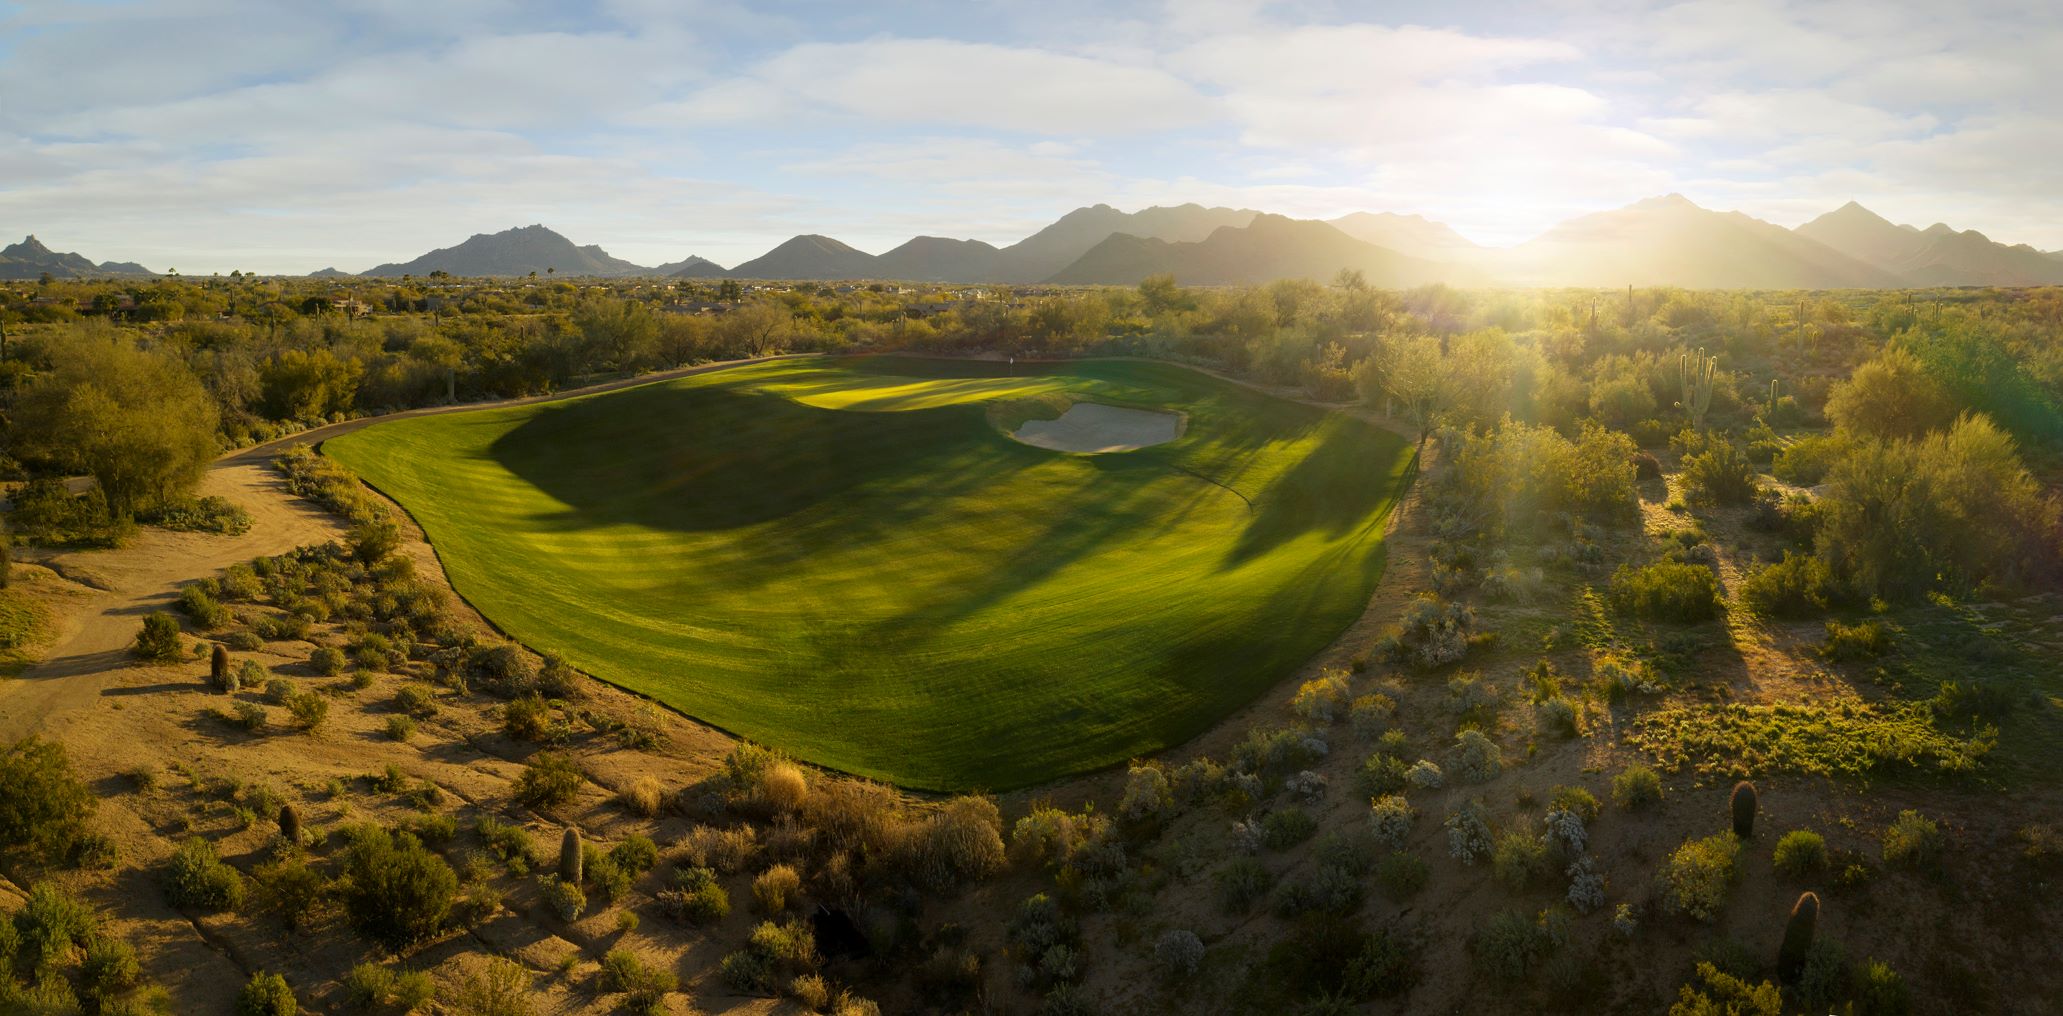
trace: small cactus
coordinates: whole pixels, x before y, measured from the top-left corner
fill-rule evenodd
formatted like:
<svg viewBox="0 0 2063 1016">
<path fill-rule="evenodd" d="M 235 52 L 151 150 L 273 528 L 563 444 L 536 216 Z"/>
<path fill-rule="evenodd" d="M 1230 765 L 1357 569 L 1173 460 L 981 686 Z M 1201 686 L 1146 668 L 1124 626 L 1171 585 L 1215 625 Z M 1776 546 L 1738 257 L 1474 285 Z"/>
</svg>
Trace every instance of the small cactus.
<svg viewBox="0 0 2063 1016">
<path fill-rule="evenodd" d="M 1802 894 L 1792 908 L 1784 933 L 1778 959 L 1779 977 L 1787 982 L 1795 981 L 1804 968 L 1815 937 L 1817 917 L 1820 905 L 1817 895 L 1809 891 Z"/>
<path fill-rule="evenodd" d="M 565 831 L 562 840 L 558 870 L 560 878 L 563 882 L 578 886 L 584 881 L 582 841 L 577 827 L 568 826 Z"/>
<path fill-rule="evenodd" d="M 289 844 L 296 845 L 301 844 L 302 824 L 298 810 L 291 802 L 282 805 L 278 815 L 278 826 L 281 837 Z"/>
<path fill-rule="evenodd" d="M 1732 825 L 1735 835 L 1742 840 L 1751 838 L 1757 809 L 1757 794 L 1752 782 L 1744 780 L 1736 784 L 1731 796 Z"/>
<path fill-rule="evenodd" d="M 217 642 L 212 649 L 210 668 L 210 679 L 213 686 L 220 691 L 231 692 L 236 691 L 236 678 L 230 668 L 228 654 L 225 646 Z"/>
</svg>

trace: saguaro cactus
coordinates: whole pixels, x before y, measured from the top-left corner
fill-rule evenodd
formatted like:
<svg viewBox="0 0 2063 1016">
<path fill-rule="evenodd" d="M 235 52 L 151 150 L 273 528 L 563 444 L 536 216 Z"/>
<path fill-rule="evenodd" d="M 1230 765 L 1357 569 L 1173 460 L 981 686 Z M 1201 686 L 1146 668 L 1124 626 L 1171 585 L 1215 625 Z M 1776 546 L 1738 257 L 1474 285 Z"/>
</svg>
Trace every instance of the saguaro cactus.
<svg viewBox="0 0 2063 1016">
<path fill-rule="evenodd" d="M 278 825 L 281 836 L 287 843 L 298 846 L 301 842 L 302 824 L 297 808 L 291 803 L 283 804 L 278 815 Z"/>
<path fill-rule="evenodd" d="M 1803 970 L 1816 933 L 1816 921 L 1820 906 L 1818 897 L 1810 891 L 1801 894 L 1791 911 L 1785 929 L 1778 957 L 1778 970 L 1780 978 L 1786 981 L 1795 981 Z"/>
<path fill-rule="evenodd" d="M 573 885 L 579 885 L 584 878 L 582 842 L 578 828 L 569 826 L 563 834 L 558 868 L 560 880 Z"/>
<path fill-rule="evenodd" d="M 210 666 L 210 679 L 213 686 L 218 690 L 226 692 L 235 692 L 235 678 L 230 670 L 228 653 L 224 645 L 217 643 L 212 650 Z"/>
<path fill-rule="evenodd" d="M 1711 401 L 1716 370 L 1717 356 L 1708 357 L 1701 346 L 1696 352 L 1683 354 L 1680 358 L 1680 377 L 1683 394 L 1679 406 L 1685 410 L 1694 428 L 1702 430 L 1705 416 Z"/>
<path fill-rule="evenodd" d="M 1743 840 L 1751 838 L 1757 809 L 1757 793 L 1752 783 L 1744 780 L 1736 784 L 1731 796 L 1732 825 L 1735 835 Z"/>
</svg>

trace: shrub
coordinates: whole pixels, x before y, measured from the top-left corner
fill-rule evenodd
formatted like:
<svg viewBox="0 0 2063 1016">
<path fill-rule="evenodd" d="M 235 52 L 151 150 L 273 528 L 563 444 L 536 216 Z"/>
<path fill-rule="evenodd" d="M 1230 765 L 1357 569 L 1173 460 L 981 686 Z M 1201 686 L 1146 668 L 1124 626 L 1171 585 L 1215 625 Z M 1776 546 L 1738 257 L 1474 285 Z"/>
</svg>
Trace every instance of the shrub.
<svg viewBox="0 0 2063 1016">
<path fill-rule="evenodd" d="M 662 804 L 663 792 L 660 783 L 654 778 L 648 776 L 638 778 L 618 793 L 617 800 L 628 811 L 637 816 L 649 818 L 657 815 Z"/>
<path fill-rule="evenodd" d="M 1356 776 L 1356 788 L 1363 796 L 1374 797 L 1403 790 L 1406 785 L 1406 764 L 1399 758 L 1390 754 L 1378 752 L 1370 755 L 1363 763 Z"/>
<path fill-rule="evenodd" d="M 312 669 L 322 676 L 334 676 L 341 673 L 346 664 L 346 657 L 342 650 L 329 646 L 319 646 L 310 654 L 309 663 Z"/>
<path fill-rule="evenodd" d="M 1137 824 L 1150 824 L 1160 820 L 1173 803 L 1173 797 L 1169 782 L 1160 765 L 1135 763 L 1128 768 L 1126 786 L 1118 806 L 1119 816 L 1126 821 Z"/>
<path fill-rule="evenodd" d="M 1267 814 L 1263 819 L 1261 825 L 1263 845 L 1270 849 L 1281 850 L 1302 842 L 1314 834 L 1317 828 L 1317 820 L 1302 808 L 1291 806 Z"/>
<path fill-rule="evenodd" d="M 1781 873 L 1795 877 L 1826 870 L 1829 862 L 1828 855 L 1824 840 L 1820 834 L 1805 830 L 1794 830 L 1785 834 L 1777 843 L 1772 858 L 1774 869 Z"/>
<path fill-rule="evenodd" d="M 1470 729 L 1459 732 L 1455 742 L 1455 768 L 1458 776 L 1467 783 L 1482 783 L 1494 778 L 1502 772 L 1502 750 L 1496 743 L 1479 730 Z"/>
<path fill-rule="evenodd" d="M 141 982 L 142 971 L 134 949 L 126 941 L 110 936 L 100 935 L 87 942 L 80 966 L 80 977 L 86 997 L 95 1000 L 102 1014 L 123 1011 L 116 998 Z"/>
<path fill-rule="evenodd" d="M 341 897 L 353 927 L 371 940 L 396 950 L 428 938 L 443 929 L 457 888 L 457 879 L 449 865 L 408 832 L 394 833 L 372 826 L 359 826 L 349 831 L 349 841 L 341 863 Z"/>
<path fill-rule="evenodd" d="M 1565 873 L 1571 881 L 1565 897 L 1572 907 L 1580 913 L 1589 913 L 1603 906 L 1605 902 L 1606 879 L 1589 856 L 1579 858 L 1567 868 Z"/>
<path fill-rule="evenodd" d="M 10 745 L 0 759 L 0 846 L 34 846 L 51 858 L 66 853 L 82 834 L 85 819 L 93 812 L 96 802 L 92 791 L 75 775 L 64 745 L 32 735 Z"/>
<path fill-rule="evenodd" d="M 1696 504 L 1740 505 L 1752 502 L 1758 489 L 1755 469 L 1741 447 L 1733 441 L 1721 439 L 1703 440 L 1703 449 L 1689 454 L 1682 460 L 1681 477 L 1687 499 Z"/>
<path fill-rule="evenodd" d="M 1470 950 L 1476 966 L 1492 979 L 1509 984 L 1524 980 L 1548 951 L 1550 943 L 1536 922 L 1521 911 L 1504 911 L 1494 916 L 1471 937 Z"/>
<path fill-rule="evenodd" d="M 1558 785 L 1551 791 L 1550 804 L 1551 810 L 1568 811 L 1587 823 L 1598 818 L 1602 811 L 1602 806 L 1598 799 L 1588 789 L 1578 786 Z"/>
<path fill-rule="evenodd" d="M 1557 696 L 1536 704 L 1536 712 L 1541 728 L 1561 738 L 1574 738 L 1580 733 L 1579 714 L 1577 707 L 1567 697 Z"/>
<path fill-rule="evenodd" d="M 1886 830 L 1882 839 L 1882 853 L 1884 861 L 1888 864 L 1917 869 L 1931 868 L 1940 861 L 1944 847 L 1944 838 L 1938 825 L 1913 810 L 1903 810 Z"/>
<path fill-rule="evenodd" d="M 1420 759 L 1404 772 L 1404 782 L 1414 789 L 1427 790 L 1440 788 L 1444 780 L 1444 773 L 1437 764 L 1429 760 Z"/>
<path fill-rule="evenodd" d="M 1326 669 L 1320 676 L 1302 684 L 1292 700 L 1291 709 L 1300 717 L 1314 723 L 1327 724 L 1334 722 L 1347 708 L 1350 696 L 1347 672 L 1335 669 Z"/>
<path fill-rule="evenodd" d="M 1872 959 L 1857 969 L 1854 1004 L 1857 1016 L 1904 1016 L 1911 1011 L 1910 994 L 1901 977 L 1884 962 Z"/>
<path fill-rule="evenodd" d="M 1568 808 L 1557 806 L 1550 808 L 1542 821 L 1545 827 L 1543 842 L 1561 857 L 1567 858 L 1579 855 L 1587 848 L 1588 840 L 1587 826 L 1581 814 Z"/>
<path fill-rule="evenodd" d="M 662 909 L 675 919 L 695 924 L 707 924 L 720 921 L 729 915 L 730 909 L 729 897 L 711 869 L 704 867 L 686 867 L 675 870 L 674 888 L 657 893 Z"/>
<path fill-rule="evenodd" d="M 257 900 L 262 909 L 279 917 L 289 930 L 299 931 L 314 926 L 324 908 L 330 889 L 329 883 L 321 874 L 291 853 L 281 859 L 258 867 L 252 875 Z"/>
<path fill-rule="evenodd" d="M 1371 739 L 1379 736 L 1395 715 L 1397 706 L 1390 696 L 1380 693 L 1369 693 L 1353 698 L 1349 708 L 1349 721 L 1356 735 Z"/>
<path fill-rule="evenodd" d="M 1550 868 L 1546 844 L 1539 838 L 1516 830 L 1506 832 L 1497 840 L 1492 857 L 1493 876 L 1514 891 L 1523 889 L 1546 876 Z"/>
<path fill-rule="evenodd" d="M 1250 857 L 1238 857 L 1217 872 L 1214 878 L 1222 907 L 1229 914 L 1243 914 L 1250 910 L 1253 904 L 1264 895 L 1273 884 L 1273 876 L 1258 860 Z"/>
<path fill-rule="evenodd" d="M 919 831 L 917 867 L 920 878 L 934 890 L 948 891 L 966 882 L 985 878 L 1002 869 L 1006 862 L 1006 852 L 1001 836 L 1001 818 L 995 804 L 985 797 L 962 796 L 953 799 L 926 818 Z"/>
<path fill-rule="evenodd" d="M 1402 849 L 1408 839 L 1415 816 L 1415 810 L 1403 797 L 1396 795 L 1387 795 L 1371 802 L 1370 824 L 1371 830 L 1378 842 L 1392 850 Z"/>
<path fill-rule="evenodd" d="M 1881 621 L 1870 620 L 1851 625 L 1829 620 L 1826 624 L 1826 640 L 1821 648 L 1821 654 L 1827 659 L 1840 662 L 1881 656 L 1890 646 L 1890 633 Z"/>
<path fill-rule="evenodd" d="M 1778 958 L 1779 977 L 1785 980 L 1796 980 L 1803 971 L 1808 953 L 1813 947 L 1820 900 L 1814 893 L 1807 892 L 1800 895 L 1792 908 L 1784 930 Z"/>
<path fill-rule="evenodd" d="M 775 864 L 753 879 L 751 889 L 757 909 L 762 913 L 771 916 L 777 916 L 785 911 L 796 901 L 801 889 L 801 878 L 794 868 L 785 864 Z"/>
<path fill-rule="evenodd" d="M 1187 978 L 1194 975 L 1199 968 L 1206 952 L 1204 944 L 1194 932 L 1184 929 L 1171 929 L 1162 933 L 1155 941 L 1153 952 L 1154 961 L 1164 977 L 1171 980 Z"/>
<path fill-rule="evenodd" d="M 1697 984 L 1686 984 L 1680 987 L 1679 1000 L 1667 1011 L 1669 1016 L 1783 1016 L 1782 994 L 1777 986 L 1768 982 L 1753 984 L 1724 972 L 1709 962 L 1700 962 L 1696 968 Z"/>
<path fill-rule="evenodd" d="M 1458 661 L 1466 655 L 1475 618 L 1472 610 L 1464 604 L 1445 602 L 1430 594 L 1423 594 L 1406 608 L 1400 628 L 1391 635 L 1386 645 L 1386 654 L 1397 661 L 1426 669 L 1430 669 Z"/>
<path fill-rule="evenodd" d="M 1736 784 L 1730 795 L 1730 808 L 1733 832 L 1737 838 L 1744 840 L 1752 837 L 1758 802 L 1755 788 L 1751 782 L 1743 780 Z"/>
<path fill-rule="evenodd" d="M 609 850 L 608 859 L 625 871 L 640 875 L 652 869 L 658 863 L 658 848 L 650 838 L 640 834 L 632 834 Z"/>
<path fill-rule="evenodd" d="M 600 978 L 603 991 L 628 993 L 623 1005 L 637 1013 L 664 1012 L 663 997 L 677 988 L 677 979 L 671 972 L 651 966 L 629 950 L 618 948 L 606 954 L 601 964 Z"/>
<path fill-rule="evenodd" d="M 268 974 L 260 971 L 240 990 L 236 1003 L 237 1016 L 297 1016 L 298 1005 L 291 989 L 283 977 L 277 974 Z"/>
<path fill-rule="evenodd" d="M 225 627 L 234 620 L 230 612 L 212 597 L 203 585 L 196 583 L 183 588 L 176 604 L 178 610 L 192 620 L 197 628 L 203 630 L 212 630 Z"/>
<path fill-rule="evenodd" d="M 503 729 L 508 736 L 521 740 L 535 741 L 544 739 L 549 727 L 551 707 L 543 697 L 534 693 L 514 697 L 503 706 Z"/>
<path fill-rule="evenodd" d="M 1465 864 L 1473 864 L 1477 859 L 1489 856 L 1493 850 L 1491 829 L 1481 802 L 1471 800 L 1449 815 L 1443 824 L 1448 833 L 1450 854 Z"/>
<path fill-rule="evenodd" d="M 1652 768 L 1644 764 L 1636 763 L 1629 766 L 1614 777 L 1612 788 L 1613 798 L 1623 809 L 1634 810 L 1646 807 L 1660 801 L 1663 795 L 1660 777 Z"/>
<path fill-rule="evenodd" d="M 406 715 L 390 715 L 385 722 L 385 733 L 393 741 L 406 741 L 413 737 L 417 729 L 417 724 L 414 719 Z"/>
<path fill-rule="evenodd" d="M 570 758 L 555 752 L 539 752 L 527 764 L 515 783 L 514 794 L 518 801 L 532 808 L 545 809 L 556 807 L 572 800 L 585 782 L 585 774 Z"/>
<path fill-rule="evenodd" d="M 396 691 L 393 702 L 394 708 L 404 714 L 419 719 L 425 719 L 435 715 L 438 710 L 432 689 L 427 686 L 419 684 L 406 684 Z"/>
<path fill-rule="evenodd" d="M 452 1000 L 460 1016 L 532 1016 L 536 1011 L 531 974 L 518 962 L 502 957 L 494 957 L 466 974 Z"/>
<path fill-rule="evenodd" d="M 1721 833 L 1702 839 L 1688 840 L 1672 853 L 1664 868 L 1662 886 L 1665 906 L 1701 922 L 1713 921 L 1724 905 L 1734 873 L 1740 842 L 1730 833 Z"/>
<path fill-rule="evenodd" d="M 326 719 L 329 709 L 329 701 L 325 696 L 306 690 L 298 690 L 286 695 L 285 704 L 290 714 L 294 717 L 295 725 L 304 730 L 314 730 L 320 727 Z"/>
<path fill-rule="evenodd" d="M 1622 613 L 1647 619 L 1689 623 L 1704 621 L 1717 616 L 1723 609 L 1717 579 L 1711 569 L 1703 566 L 1670 561 L 1658 561 L 1639 568 L 1623 564 L 1614 574 L 1610 582 L 1610 594 L 1614 607 Z"/>
<path fill-rule="evenodd" d="M 1425 862 L 1414 854 L 1398 850 L 1390 854 L 1377 863 L 1375 870 L 1375 882 L 1384 896 L 1394 902 L 1401 902 L 1416 894 L 1424 885 L 1430 875 Z"/>
<path fill-rule="evenodd" d="M 201 911 L 233 910 L 242 905 L 246 893 L 241 873 L 220 859 L 213 844 L 199 837 L 187 839 L 175 852 L 166 871 L 166 889 L 168 901 L 178 908 Z"/>
<path fill-rule="evenodd" d="M 724 828 L 705 826 L 695 826 L 683 837 L 680 844 L 685 855 L 693 864 L 727 874 L 739 871 L 759 848 L 756 833 L 751 826 Z"/>
<path fill-rule="evenodd" d="M 1812 616 L 1827 609 L 1833 593 L 1833 575 L 1824 560 L 1812 554 L 1797 554 L 1785 549 L 1781 560 L 1751 571 L 1741 585 L 1742 600 L 1756 613 L 1768 617 L 1793 618 Z"/>
<path fill-rule="evenodd" d="M 168 612 L 154 612 L 145 616 L 139 633 L 132 647 L 132 652 L 141 659 L 161 663 L 177 662 L 185 657 L 185 651 L 178 621 Z"/>
</svg>

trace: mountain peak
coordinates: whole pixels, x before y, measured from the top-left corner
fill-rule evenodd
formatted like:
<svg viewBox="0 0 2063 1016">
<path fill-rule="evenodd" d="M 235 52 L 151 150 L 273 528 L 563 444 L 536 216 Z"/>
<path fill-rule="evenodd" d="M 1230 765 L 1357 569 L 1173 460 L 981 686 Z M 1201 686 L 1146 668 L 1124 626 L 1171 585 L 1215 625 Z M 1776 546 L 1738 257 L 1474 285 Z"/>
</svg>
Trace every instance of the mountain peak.
<svg viewBox="0 0 2063 1016">
<path fill-rule="evenodd" d="M 1645 210 L 1704 210 L 1678 191 L 1646 199 L 1635 203 L 1631 208 Z"/>
</svg>

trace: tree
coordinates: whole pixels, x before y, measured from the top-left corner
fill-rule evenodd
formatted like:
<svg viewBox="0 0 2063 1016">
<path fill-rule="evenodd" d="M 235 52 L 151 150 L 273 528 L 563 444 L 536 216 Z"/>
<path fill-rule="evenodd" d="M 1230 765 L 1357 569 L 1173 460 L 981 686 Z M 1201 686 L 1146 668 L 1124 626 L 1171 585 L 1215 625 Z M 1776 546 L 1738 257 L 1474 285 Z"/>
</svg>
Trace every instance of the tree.
<svg viewBox="0 0 2063 1016">
<path fill-rule="evenodd" d="M 0 845 L 13 846 L 36 844 L 53 853 L 72 841 L 81 825 L 96 805 L 91 791 L 75 776 L 63 745 L 33 736 L 12 744 L 0 758 Z"/>
<path fill-rule="evenodd" d="M 15 421 L 23 450 L 65 468 L 82 470 L 97 479 L 112 514 L 123 518 L 178 498 L 198 482 L 217 450 L 217 406 L 183 363 L 157 352 L 140 350 L 123 338 L 87 332 L 54 347 L 52 369 L 27 386 L 17 406 Z"/>
<path fill-rule="evenodd" d="M 1826 415 L 1837 425 L 1858 435 L 1880 438 L 1916 438 L 1932 430 L 1943 428 L 1954 420 L 1955 408 L 1946 389 L 1927 373 L 1925 366 L 1911 353 L 1894 347 L 1856 369 L 1848 380 L 1834 387 L 1826 406 Z"/>
<path fill-rule="evenodd" d="M 750 301 L 734 307 L 723 315 L 717 328 L 720 341 L 725 348 L 752 357 L 764 356 L 778 346 L 779 333 L 791 325 L 793 317 L 787 309 L 768 301 Z"/>
<path fill-rule="evenodd" d="M 1452 365 L 1444 353 L 1440 338 L 1426 335 L 1412 335 L 1395 340 L 1383 350 L 1372 377 L 1373 384 L 1388 400 L 1391 412 L 1413 425 L 1418 430 L 1420 445 L 1435 430 L 1456 398 L 1458 387 Z"/>
<path fill-rule="evenodd" d="M 408 833 L 394 833 L 370 825 L 350 830 L 351 841 L 343 859 L 343 898 L 352 923 L 362 934 L 390 948 L 398 949 L 435 935 L 443 926 L 457 888 L 456 876 L 448 864 Z"/>
</svg>

